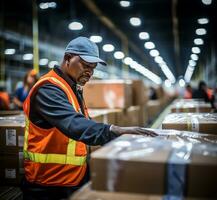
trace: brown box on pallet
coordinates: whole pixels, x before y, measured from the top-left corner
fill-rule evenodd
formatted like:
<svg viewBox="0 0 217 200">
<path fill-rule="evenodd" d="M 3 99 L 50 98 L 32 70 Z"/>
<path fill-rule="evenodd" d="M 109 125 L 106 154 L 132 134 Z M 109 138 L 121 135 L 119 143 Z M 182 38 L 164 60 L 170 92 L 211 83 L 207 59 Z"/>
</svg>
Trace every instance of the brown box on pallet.
<svg viewBox="0 0 217 200">
<path fill-rule="evenodd" d="M 84 95 L 86 102 L 88 108 L 126 108 L 132 105 L 132 82 L 130 81 L 118 80 L 108 80 L 104 81 L 94 80 L 96 81 L 91 81 L 85 85 L 84 90 Z"/>
<path fill-rule="evenodd" d="M 170 129 L 183 130 L 196 132 L 212 134 L 216 134 L 217 136 L 217 113 L 171 113 L 166 116 L 162 123 L 162 129 Z"/>
<path fill-rule="evenodd" d="M 17 153 L 23 146 L 24 138 L 25 124 L 24 115 L 16 115 L 14 116 L 0 117 L 0 154 L 5 153 Z"/>
<path fill-rule="evenodd" d="M 142 80 L 133 80 L 132 85 L 132 89 L 133 105 L 141 105 L 146 104 L 148 100 L 148 96 L 147 89 L 144 84 Z"/>
<path fill-rule="evenodd" d="M 94 190 L 98 190 L 114 192 L 123 192 L 162 195 L 170 193 L 174 195 L 183 194 L 185 196 L 206 198 L 210 197 L 217 198 L 217 193 L 216 189 L 217 181 L 217 151 L 215 143 L 194 143 L 181 141 L 163 140 L 159 138 L 152 138 L 136 135 L 123 135 L 108 144 L 92 154 L 91 166 L 92 174 L 92 187 Z"/>
<path fill-rule="evenodd" d="M 91 187 L 90 183 L 85 185 L 70 198 L 70 200 L 161 200 L 162 198 L 162 196 L 150 196 L 139 194 L 126 193 L 110 192 L 92 190 Z"/>
<path fill-rule="evenodd" d="M 191 100 L 187 101 L 179 100 L 181 101 L 177 101 L 174 103 L 173 104 L 171 108 L 171 112 L 175 113 L 184 112 L 195 113 L 195 112 L 199 113 L 200 112 L 205 112 L 207 113 L 212 111 L 211 105 L 210 103 L 206 103 L 199 101 L 193 101 L 195 100 L 189 101 Z"/>
<path fill-rule="evenodd" d="M 20 152 L 12 154 L 1 154 L 0 157 L 0 164 L 1 162 L 0 169 L 0 185 L 19 185 L 21 181 L 21 179 L 24 173 L 23 166 L 23 153 L 21 150 Z"/>
</svg>

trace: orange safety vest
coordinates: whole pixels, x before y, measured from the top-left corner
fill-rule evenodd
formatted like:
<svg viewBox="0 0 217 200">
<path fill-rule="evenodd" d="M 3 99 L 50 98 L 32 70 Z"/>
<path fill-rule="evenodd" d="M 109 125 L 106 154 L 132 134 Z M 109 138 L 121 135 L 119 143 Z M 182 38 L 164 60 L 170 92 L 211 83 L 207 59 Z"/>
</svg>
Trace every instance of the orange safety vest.
<svg viewBox="0 0 217 200">
<path fill-rule="evenodd" d="M 213 95 L 213 91 L 212 90 L 208 88 L 206 91 L 207 95 L 209 100 L 211 100 Z"/>
<path fill-rule="evenodd" d="M 0 109 L 3 109 L 8 110 L 10 106 L 10 98 L 7 92 L 0 92 L 0 101 L 2 101 L 2 103 L 0 103 L 1 106 L 4 106 Z"/>
<path fill-rule="evenodd" d="M 72 105 L 76 112 L 80 112 L 80 107 L 77 98 L 68 83 L 62 78 L 58 75 L 52 70 L 42 77 L 33 87 L 30 91 L 28 96 L 25 101 L 23 106 L 24 112 L 26 118 L 26 122 L 24 142 L 24 167 L 26 179 L 30 182 L 42 185 L 49 186 L 74 186 L 78 185 L 84 176 L 86 171 L 86 161 L 87 149 L 85 144 L 81 142 L 71 139 L 66 136 L 59 130 L 55 127 L 48 129 L 44 129 L 35 125 L 31 122 L 29 118 L 30 108 L 30 101 L 31 97 L 37 90 L 40 86 L 47 82 L 51 83 L 57 86 L 65 92 L 68 98 L 68 100 Z M 85 117 L 88 118 L 88 113 L 85 108 Z"/>
</svg>

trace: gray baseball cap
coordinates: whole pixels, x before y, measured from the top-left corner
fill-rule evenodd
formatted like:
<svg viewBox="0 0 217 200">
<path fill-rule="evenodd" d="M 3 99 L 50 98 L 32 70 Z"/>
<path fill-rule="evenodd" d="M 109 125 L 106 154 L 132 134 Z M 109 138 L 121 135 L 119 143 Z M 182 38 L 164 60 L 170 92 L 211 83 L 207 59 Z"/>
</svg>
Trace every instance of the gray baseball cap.
<svg viewBox="0 0 217 200">
<path fill-rule="evenodd" d="M 103 65 L 106 65 L 106 62 L 99 58 L 99 50 L 97 45 L 93 42 L 87 38 L 85 37 L 78 37 L 70 41 L 65 50 L 65 53 L 72 53 L 78 55 L 85 61 L 91 63 L 99 63 Z"/>
</svg>

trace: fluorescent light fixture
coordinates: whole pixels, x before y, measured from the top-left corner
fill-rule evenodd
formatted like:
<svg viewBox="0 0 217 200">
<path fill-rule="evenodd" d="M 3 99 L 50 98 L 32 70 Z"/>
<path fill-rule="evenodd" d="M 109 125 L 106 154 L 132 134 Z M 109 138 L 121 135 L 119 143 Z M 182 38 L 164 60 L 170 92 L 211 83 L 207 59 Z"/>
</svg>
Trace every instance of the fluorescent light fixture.
<svg viewBox="0 0 217 200">
<path fill-rule="evenodd" d="M 199 35 L 205 35 L 207 32 L 205 28 L 199 28 L 197 29 L 196 30 L 196 34 Z"/>
<path fill-rule="evenodd" d="M 185 85 L 185 81 L 182 79 L 180 79 L 179 82 L 180 87 L 184 87 Z"/>
<path fill-rule="evenodd" d="M 148 53 L 153 57 L 159 56 L 159 51 L 155 49 L 152 50 Z"/>
<path fill-rule="evenodd" d="M 164 62 L 162 57 L 161 56 L 157 56 L 154 58 L 155 62 L 159 64 Z"/>
<path fill-rule="evenodd" d="M 106 44 L 104 45 L 103 46 L 103 50 L 106 52 L 110 52 L 114 51 L 115 48 L 114 47 L 112 44 Z"/>
<path fill-rule="evenodd" d="M 131 19 L 130 17 L 130 22 L 132 26 L 140 26 L 141 24 L 141 19 L 137 17 L 132 17 Z"/>
<path fill-rule="evenodd" d="M 209 23 L 209 19 L 207 18 L 200 18 L 197 20 L 199 24 L 205 24 Z"/>
<path fill-rule="evenodd" d="M 194 70 L 195 67 L 188 65 L 187 69 L 186 70 L 184 78 L 186 82 L 190 82 L 191 78 L 193 74 Z"/>
<path fill-rule="evenodd" d="M 164 81 L 165 86 L 168 88 L 172 87 L 171 86 L 171 81 L 167 79 Z"/>
<path fill-rule="evenodd" d="M 91 37 L 90 35 L 90 40 L 95 43 L 99 43 L 102 42 L 102 37 L 97 35 L 92 35 Z"/>
<path fill-rule="evenodd" d="M 39 65 L 47 65 L 48 63 L 48 59 L 47 58 L 43 58 L 39 60 Z"/>
<path fill-rule="evenodd" d="M 71 22 L 68 26 L 69 29 L 72 30 L 79 30 L 83 29 L 83 25 L 79 22 L 73 21 L 75 22 Z"/>
<path fill-rule="evenodd" d="M 124 57 L 124 53 L 120 51 L 116 51 L 114 54 L 114 57 L 117 59 L 123 59 Z"/>
<path fill-rule="evenodd" d="M 126 65 L 130 65 L 133 60 L 133 59 L 129 57 L 125 57 L 123 61 Z"/>
<path fill-rule="evenodd" d="M 152 42 L 145 42 L 144 47 L 147 49 L 154 49 L 155 48 L 155 44 Z"/>
<path fill-rule="evenodd" d="M 194 44 L 199 45 L 203 45 L 204 43 L 203 39 L 199 38 L 195 38 L 197 39 L 194 39 Z"/>
<path fill-rule="evenodd" d="M 40 3 L 39 6 L 41 9 L 56 8 L 56 2 L 43 2 L 45 3 Z"/>
<path fill-rule="evenodd" d="M 198 59 L 198 55 L 194 54 L 191 54 L 191 59 L 195 61 L 199 60 Z"/>
<path fill-rule="evenodd" d="M 210 5 L 212 2 L 212 0 L 202 0 L 202 3 L 206 5 Z"/>
<path fill-rule="evenodd" d="M 58 61 L 50 61 L 48 65 L 49 68 L 53 68 L 54 66 L 59 64 Z"/>
<path fill-rule="evenodd" d="M 189 60 L 189 65 L 193 67 L 196 66 L 196 62 L 193 60 Z"/>
<path fill-rule="evenodd" d="M 192 53 L 197 54 L 199 54 L 201 52 L 199 47 L 192 47 Z"/>
<path fill-rule="evenodd" d="M 175 83 L 176 80 L 173 74 L 170 70 L 168 66 L 166 64 L 162 64 L 161 66 L 160 64 L 161 69 L 165 75 L 171 82 L 171 83 Z"/>
<path fill-rule="evenodd" d="M 119 2 L 121 6 L 122 7 L 129 7 L 130 5 L 130 1 L 121 1 Z"/>
<path fill-rule="evenodd" d="M 139 38 L 142 40 L 146 40 L 150 39 L 149 33 L 145 32 L 140 32 L 139 34 Z"/>
<path fill-rule="evenodd" d="M 23 55 L 23 60 L 32 60 L 33 58 L 33 54 L 29 53 Z"/>
<path fill-rule="evenodd" d="M 6 54 L 4 55 L 11 55 L 15 54 L 16 50 L 14 49 L 5 49 L 4 53 Z"/>
</svg>

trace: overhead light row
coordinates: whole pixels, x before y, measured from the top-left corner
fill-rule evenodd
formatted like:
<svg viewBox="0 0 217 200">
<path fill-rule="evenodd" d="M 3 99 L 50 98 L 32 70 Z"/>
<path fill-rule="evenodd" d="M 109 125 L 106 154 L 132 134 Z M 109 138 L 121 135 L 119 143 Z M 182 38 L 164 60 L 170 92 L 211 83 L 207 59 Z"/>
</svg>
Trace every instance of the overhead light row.
<svg viewBox="0 0 217 200">
<path fill-rule="evenodd" d="M 204 40 L 201 38 L 195 38 L 194 41 L 194 45 L 197 45 L 193 47 L 192 46 L 191 52 L 192 50 L 192 55 L 191 53 L 190 57 L 186 71 L 184 76 L 184 80 L 187 82 L 190 82 L 192 76 L 195 68 L 199 59 L 198 53 L 199 55 L 201 51 L 199 47 L 197 46 L 200 46 L 204 44 Z M 205 35 L 207 34 L 207 30 L 204 28 L 197 28 L 195 32 L 196 34 L 200 36 Z M 197 20 L 198 24 L 202 25 L 210 23 L 208 18 L 200 18 Z M 203 3 L 205 4 L 209 2 L 204 0 Z M 211 0 L 210 3 L 211 5 Z"/>
</svg>

